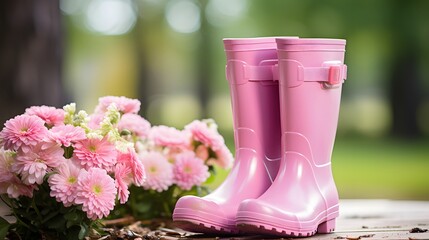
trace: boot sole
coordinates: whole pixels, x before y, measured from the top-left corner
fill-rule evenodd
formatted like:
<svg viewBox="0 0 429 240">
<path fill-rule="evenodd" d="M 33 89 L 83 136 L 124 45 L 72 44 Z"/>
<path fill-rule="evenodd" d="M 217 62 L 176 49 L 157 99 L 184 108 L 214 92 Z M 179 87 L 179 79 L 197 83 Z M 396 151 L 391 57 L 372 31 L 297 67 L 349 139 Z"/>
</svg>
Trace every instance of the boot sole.
<svg viewBox="0 0 429 240">
<path fill-rule="evenodd" d="M 175 209 L 175 213 L 173 215 L 173 221 L 177 227 L 187 231 L 202 233 L 216 234 L 229 235 L 234 235 L 239 234 L 239 230 L 235 225 L 230 225 L 220 222 L 214 220 L 219 219 L 219 217 L 211 214 L 205 213 L 200 211 L 195 214 L 184 213 L 180 213 L 180 209 Z M 224 220 L 223 218 L 220 220 Z"/>
<path fill-rule="evenodd" d="M 310 232 L 306 231 L 294 231 L 290 230 L 280 229 L 266 225 L 261 225 L 257 224 L 255 225 L 251 223 L 242 224 L 238 224 L 238 227 L 242 232 L 266 235 L 272 235 L 288 237 L 309 237 L 314 235 L 317 233 L 330 233 L 335 231 L 335 219 L 331 219 L 318 225 L 318 229 Z"/>
<path fill-rule="evenodd" d="M 213 224 L 205 223 L 200 222 L 202 221 L 195 222 L 188 220 L 176 220 L 178 221 L 174 221 L 175 226 L 181 229 L 192 232 L 199 233 L 213 234 L 230 235 L 235 235 L 239 234 L 239 230 L 235 229 L 226 229 L 220 226 L 218 226 Z"/>
<path fill-rule="evenodd" d="M 334 211 L 329 213 L 327 217 L 324 218 L 318 217 L 312 221 L 314 224 L 307 223 L 305 228 L 299 226 L 302 224 L 299 222 L 283 222 L 283 225 L 281 219 L 274 218 L 271 216 L 267 216 L 260 214 L 256 214 L 252 212 L 241 212 L 237 218 L 237 226 L 240 231 L 244 233 L 259 234 L 263 234 L 287 237 L 307 237 L 315 235 L 317 233 L 330 233 L 335 231 L 335 220 L 339 215 L 338 211 Z M 326 214 L 324 212 L 323 214 L 319 214 L 319 216 Z"/>
</svg>

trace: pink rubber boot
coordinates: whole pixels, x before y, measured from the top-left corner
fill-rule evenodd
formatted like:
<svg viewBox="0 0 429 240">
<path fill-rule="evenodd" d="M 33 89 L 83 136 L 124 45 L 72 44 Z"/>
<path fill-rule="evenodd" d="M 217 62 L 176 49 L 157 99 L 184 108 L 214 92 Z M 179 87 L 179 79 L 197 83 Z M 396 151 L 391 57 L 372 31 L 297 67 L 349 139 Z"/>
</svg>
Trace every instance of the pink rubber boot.
<svg viewBox="0 0 429 240">
<path fill-rule="evenodd" d="M 235 220 L 237 209 L 242 200 L 257 198 L 269 188 L 278 171 L 281 155 L 281 144 L 279 94 L 278 81 L 273 81 L 273 72 L 274 66 L 277 62 L 277 55 L 275 38 L 249 38 L 247 39 L 224 39 L 224 43 L 227 60 L 226 74 L 230 87 L 234 124 L 234 135 L 236 150 L 236 156 L 233 168 L 223 183 L 214 191 L 205 197 L 187 196 L 183 197 L 177 202 L 173 215 L 173 219 L 177 226 L 183 229 L 195 232 L 233 234 L 238 233 Z"/>
<path fill-rule="evenodd" d="M 262 196 L 257 199 L 243 201 L 239 207 L 236 221 L 239 228 L 243 232 L 284 236 L 310 236 L 316 233 L 329 233 L 335 229 L 335 220 L 339 213 L 338 196 L 331 169 L 331 159 L 338 119 L 342 83 L 346 76 L 346 68 L 344 64 L 345 40 L 331 39 L 284 39 L 278 38 L 277 43 L 278 47 L 282 141 L 282 150 L 283 154 L 279 171 L 277 177 L 271 186 Z"/>
</svg>

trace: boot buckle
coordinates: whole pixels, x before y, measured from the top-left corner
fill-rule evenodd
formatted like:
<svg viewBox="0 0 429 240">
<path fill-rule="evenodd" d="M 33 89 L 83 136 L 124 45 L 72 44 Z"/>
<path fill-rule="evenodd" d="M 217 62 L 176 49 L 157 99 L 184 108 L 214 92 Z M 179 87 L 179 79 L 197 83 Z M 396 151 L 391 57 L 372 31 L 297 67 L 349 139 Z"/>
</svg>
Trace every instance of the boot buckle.
<svg viewBox="0 0 429 240">
<path fill-rule="evenodd" d="M 330 66 L 328 72 L 328 78 L 327 83 L 331 85 L 335 85 L 340 83 L 342 79 L 341 78 L 341 66 L 337 65 L 333 65 L 335 66 Z"/>
<path fill-rule="evenodd" d="M 343 81 L 344 80 L 346 80 L 347 76 L 347 65 L 343 64 L 336 64 L 334 65 L 329 65 L 327 71 L 328 69 L 326 82 L 325 80 L 323 83 L 324 87 L 327 88 L 335 88 L 339 86 Z"/>
</svg>

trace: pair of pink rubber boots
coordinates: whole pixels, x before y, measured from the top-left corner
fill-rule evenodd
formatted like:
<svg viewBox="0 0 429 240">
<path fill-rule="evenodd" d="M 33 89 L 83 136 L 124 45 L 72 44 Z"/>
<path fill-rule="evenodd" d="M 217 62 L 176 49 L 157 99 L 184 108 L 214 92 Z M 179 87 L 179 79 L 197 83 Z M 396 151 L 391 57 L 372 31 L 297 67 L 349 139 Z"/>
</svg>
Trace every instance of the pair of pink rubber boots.
<svg viewBox="0 0 429 240">
<path fill-rule="evenodd" d="M 342 84 L 346 76 L 346 64 L 344 66 L 345 40 L 335 39 L 307 39 L 290 37 L 278 38 L 223 39 L 227 58 L 226 75 L 229 82 L 233 111 L 236 158 L 233 168 L 223 183 L 214 191 L 205 197 L 185 196 L 177 202 L 172 218 L 180 228 L 194 232 L 224 234 L 246 233 L 285 236 L 310 236 L 316 233 L 329 233 L 335 229 L 335 220 L 339 214 L 338 194 L 331 170 L 331 158 L 337 127 Z"/>
</svg>

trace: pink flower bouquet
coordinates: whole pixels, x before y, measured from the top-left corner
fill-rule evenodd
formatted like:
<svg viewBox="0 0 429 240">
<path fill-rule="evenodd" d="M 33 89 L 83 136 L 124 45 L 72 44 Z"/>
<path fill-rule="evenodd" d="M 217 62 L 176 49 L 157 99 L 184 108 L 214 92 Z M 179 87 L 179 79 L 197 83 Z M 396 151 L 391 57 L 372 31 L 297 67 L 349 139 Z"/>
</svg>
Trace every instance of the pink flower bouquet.
<svg viewBox="0 0 429 240">
<path fill-rule="evenodd" d="M 140 104 L 138 100 L 121 97 L 108 96 L 100 98 L 99 103 L 93 114 L 89 115 L 84 111 L 77 112 L 74 103 L 65 106 L 61 109 L 44 106 L 34 106 L 26 109 L 25 113 L 8 120 L 0 132 L 0 192 L 3 202 L 9 206 L 16 221 L 12 224 L 0 217 L 0 238 L 4 238 L 5 234 L 14 235 L 21 239 L 39 238 L 82 239 L 95 230 L 100 231 L 100 219 L 132 214 L 135 218 L 146 217 L 168 217 L 178 198 L 186 194 L 203 194 L 203 184 L 214 171 L 214 164 L 225 169 L 232 164 L 232 155 L 225 145 L 213 120 L 194 121 L 181 130 L 165 126 L 151 126 L 149 122 L 139 115 Z"/>
<path fill-rule="evenodd" d="M 129 213 L 138 218 L 170 218 L 176 202 L 181 197 L 185 195 L 206 195 L 210 190 L 203 184 L 212 180 L 215 172 L 215 166 L 227 169 L 232 165 L 233 159 L 232 154 L 226 146 L 223 138 L 218 132 L 216 123 L 212 119 L 196 120 L 185 126 L 183 130 L 161 125 L 149 127 L 145 123 L 141 123 L 142 127 L 136 128 L 135 121 L 131 125 L 119 123 L 129 134 L 127 138 L 134 142 L 137 153 L 146 170 L 146 181 L 139 187 L 135 185 L 130 188 L 131 194 L 130 199 L 124 207 L 119 206 L 115 212 L 120 216 Z M 148 129 L 143 133 L 141 129 Z"/>
</svg>

